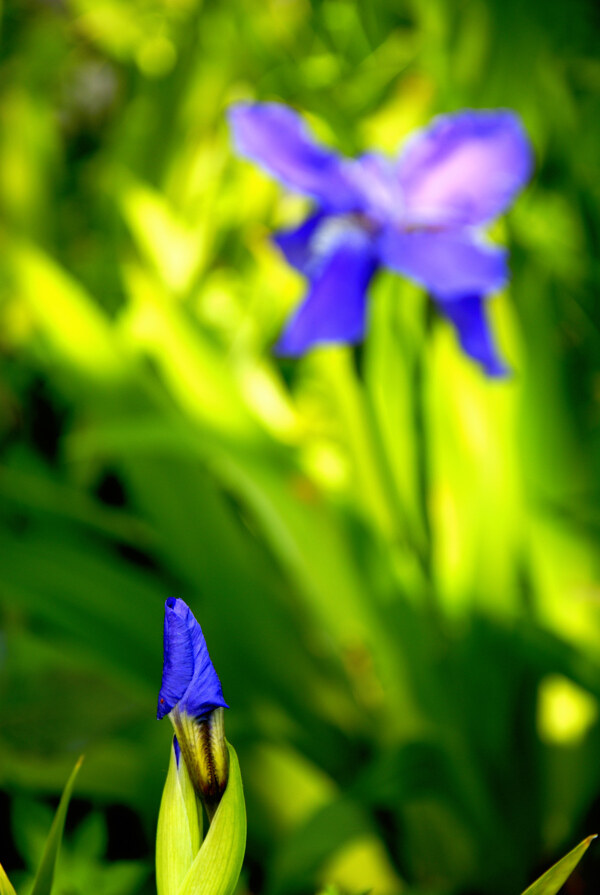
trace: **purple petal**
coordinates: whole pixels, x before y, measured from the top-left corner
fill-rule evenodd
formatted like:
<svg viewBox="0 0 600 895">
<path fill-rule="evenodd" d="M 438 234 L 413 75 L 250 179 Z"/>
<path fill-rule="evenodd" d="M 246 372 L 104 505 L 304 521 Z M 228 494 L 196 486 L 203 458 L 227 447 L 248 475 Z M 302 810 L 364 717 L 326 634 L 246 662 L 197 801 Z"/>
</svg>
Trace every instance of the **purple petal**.
<svg viewBox="0 0 600 895">
<path fill-rule="evenodd" d="M 356 343 L 362 339 L 365 327 L 366 305 L 366 290 L 377 266 L 373 244 L 368 234 L 352 230 L 345 240 L 334 249 L 319 275 L 313 282 L 307 297 L 293 316 L 276 347 L 276 353 L 285 356 L 298 356 L 317 344 Z"/>
<path fill-rule="evenodd" d="M 355 208 L 359 199 L 355 188 L 345 171 L 348 162 L 331 150 L 318 144 L 314 141 L 301 117 L 288 107 L 275 103 L 237 103 L 229 109 L 229 119 L 237 152 L 259 164 L 271 174 L 291 189 L 315 198 L 328 209 L 351 210 Z"/>
<path fill-rule="evenodd" d="M 481 296 L 468 296 L 461 299 L 457 299 L 447 302 L 438 302 L 442 312 L 455 326 L 461 347 L 466 354 L 480 364 L 489 377 L 505 377 L 509 372 L 498 351 L 487 319 L 484 301 Z"/>
<path fill-rule="evenodd" d="M 161 719 L 177 705 L 181 711 L 195 717 L 205 714 L 218 706 L 228 707 L 224 700 L 220 682 L 209 656 L 202 630 L 186 603 L 182 599 L 169 598 L 165 605 L 164 636 L 164 658 L 162 682 L 158 702 L 157 718 Z"/>
<path fill-rule="evenodd" d="M 492 111 L 467 111 L 437 118 L 431 126 L 413 139 L 399 159 L 398 173 L 404 194 L 404 218 L 412 224 L 482 224 L 504 211 L 532 174 L 533 159 L 530 143 L 518 116 L 507 110 Z"/>
<path fill-rule="evenodd" d="M 383 264 L 415 280 L 431 292 L 444 299 L 460 298 L 466 294 L 485 294 L 502 288 L 507 279 L 506 251 L 498 247 L 478 242 L 469 231 L 420 231 L 406 232 L 390 227 L 383 232 L 379 243 L 380 259 Z"/>
<path fill-rule="evenodd" d="M 289 264 L 308 277 L 315 264 L 315 238 L 317 231 L 326 217 L 323 212 L 319 212 L 309 218 L 297 228 L 279 232 L 272 239 L 282 252 Z"/>
</svg>

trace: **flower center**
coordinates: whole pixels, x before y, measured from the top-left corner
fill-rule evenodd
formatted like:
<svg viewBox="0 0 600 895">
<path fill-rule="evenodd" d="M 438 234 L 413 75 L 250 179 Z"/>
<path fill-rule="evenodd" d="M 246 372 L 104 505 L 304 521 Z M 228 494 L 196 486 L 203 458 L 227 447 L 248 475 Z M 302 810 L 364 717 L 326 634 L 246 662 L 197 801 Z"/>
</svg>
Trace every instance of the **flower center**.
<svg viewBox="0 0 600 895">
<path fill-rule="evenodd" d="M 350 213 L 346 214 L 327 216 L 317 228 L 312 238 L 310 246 L 312 252 L 317 262 L 329 256 L 341 245 L 357 241 L 364 242 L 365 238 L 374 237 L 380 228 L 376 222 L 363 213 Z"/>
</svg>

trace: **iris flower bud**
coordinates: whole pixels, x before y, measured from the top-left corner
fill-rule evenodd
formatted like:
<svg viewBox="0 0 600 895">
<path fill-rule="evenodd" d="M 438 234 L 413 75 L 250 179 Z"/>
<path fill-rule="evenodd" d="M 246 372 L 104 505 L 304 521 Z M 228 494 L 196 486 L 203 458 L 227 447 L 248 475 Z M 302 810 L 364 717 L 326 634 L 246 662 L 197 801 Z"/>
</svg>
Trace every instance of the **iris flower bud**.
<svg viewBox="0 0 600 895">
<path fill-rule="evenodd" d="M 158 895 L 234 895 L 242 864 L 246 839 L 246 813 L 239 765 L 235 751 L 225 739 L 223 721 L 224 701 L 220 683 L 209 656 L 200 626 L 183 600 L 168 599 L 165 608 L 164 649 L 164 668 L 158 706 L 158 719 L 168 715 L 175 729 L 169 768 L 161 802 L 157 834 L 156 870 Z M 211 824 L 202 842 L 202 800 Z"/>
<path fill-rule="evenodd" d="M 224 700 L 220 682 L 210 658 L 201 628 L 190 609 L 182 599 L 169 598 L 165 604 L 163 677 L 158 702 L 158 720 L 168 715 L 172 723 L 193 787 L 203 800 L 209 819 L 213 816 L 227 783 L 229 767 L 229 758 L 224 733 L 223 708 L 229 708 Z"/>
</svg>

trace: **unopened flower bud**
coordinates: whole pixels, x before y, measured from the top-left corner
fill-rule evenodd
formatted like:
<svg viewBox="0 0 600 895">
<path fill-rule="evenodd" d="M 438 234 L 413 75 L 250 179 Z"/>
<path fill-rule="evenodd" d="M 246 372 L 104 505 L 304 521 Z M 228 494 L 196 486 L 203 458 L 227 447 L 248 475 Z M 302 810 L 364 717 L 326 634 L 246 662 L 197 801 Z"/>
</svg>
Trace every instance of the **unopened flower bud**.
<svg viewBox="0 0 600 895">
<path fill-rule="evenodd" d="M 158 703 L 158 719 L 168 715 L 173 725 L 192 784 L 204 803 L 209 819 L 213 815 L 227 784 L 229 765 L 227 745 L 225 740 L 223 709 L 228 707 L 224 700 L 220 682 L 210 658 L 201 628 L 190 609 L 182 599 L 169 598 L 165 606 L 163 678 Z"/>
</svg>

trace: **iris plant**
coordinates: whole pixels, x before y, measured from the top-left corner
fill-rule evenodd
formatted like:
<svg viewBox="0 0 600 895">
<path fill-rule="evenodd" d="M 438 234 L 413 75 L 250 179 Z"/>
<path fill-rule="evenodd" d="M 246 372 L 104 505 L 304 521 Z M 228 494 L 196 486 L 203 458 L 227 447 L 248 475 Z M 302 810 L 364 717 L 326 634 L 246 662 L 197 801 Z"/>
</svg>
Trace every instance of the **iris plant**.
<svg viewBox="0 0 600 895">
<path fill-rule="evenodd" d="M 533 168 L 530 144 L 518 117 L 509 110 L 465 111 L 435 119 L 427 129 L 413 136 L 396 160 L 372 152 L 351 160 L 314 141 L 301 118 L 287 106 L 274 103 L 238 103 L 230 109 L 230 120 L 237 152 L 257 163 L 286 186 L 313 199 L 316 206 L 306 221 L 296 228 L 274 236 L 287 261 L 308 278 L 308 294 L 286 327 L 276 349 L 281 355 L 298 356 L 317 344 L 359 342 L 366 327 L 366 291 L 373 276 L 382 265 L 406 276 L 427 288 L 441 312 L 454 324 L 462 349 L 492 377 L 506 373 L 487 322 L 485 298 L 505 286 L 508 276 L 507 251 L 487 241 L 483 228 L 506 209 L 527 181 Z"/>
<path fill-rule="evenodd" d="M 168 715 L 175 729 L 169 768 L 160 806 L 157 831 L 156 876 L 158 895 L 234 895 L 242 866 L 246 840 L 246 816 L 241 775 L 236 752 L 224 737 L 223 710 L 226 706 L 220 682 L 209 656 L 202 629 L 184 600 L 171 598 L 165 603 L 163 676 L 158 703 L 158 719 Z M 211 825 L 204 837 L 201 800 Z"/>
<path fill-rule="evenodd" d="M 228 707 L 224 700 L 220 682 L 210 658 L 201 628 L 185 601 L 169 597 L 165 605 L 164 634 L 164 660 L 162 682 L 159 695 L 157 717 L 161 719 L 168 714 L 175 730 L 174 748 L 178 764 L 182 752 L 193 786 L 203 800 L 209 817 L 213 814 L 227 783 L 228 771 L 228 752 L 224 735 L 223 709 Z"/>
</svg>

